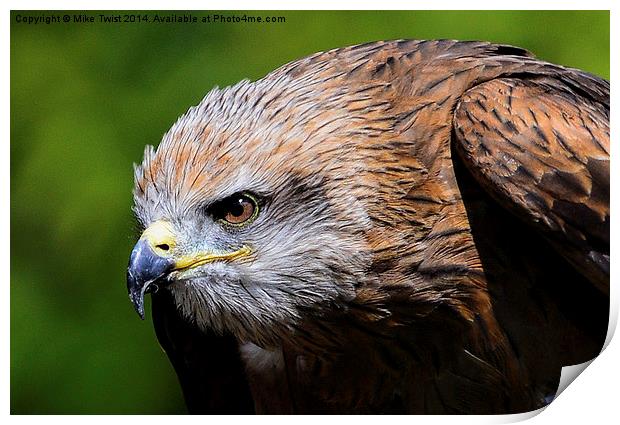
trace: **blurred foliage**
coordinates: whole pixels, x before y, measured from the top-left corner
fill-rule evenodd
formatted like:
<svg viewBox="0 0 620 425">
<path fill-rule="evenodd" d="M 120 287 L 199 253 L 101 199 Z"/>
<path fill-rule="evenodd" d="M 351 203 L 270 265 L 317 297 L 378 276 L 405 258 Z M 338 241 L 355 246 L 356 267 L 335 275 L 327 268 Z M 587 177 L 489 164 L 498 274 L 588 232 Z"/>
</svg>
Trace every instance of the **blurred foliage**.
<svg viewBox="0 0 620 425">
<path fill-rule="evenodd" d="M 178 116 L 201 99 L 214 85 L 225 86 L 244 78 L 256 79 L 282 64 L 317 51 L 379 39 L 412 38 L 480 39 L 526 47 L 544 60 L 580 68 L 609 79 L 609 12 L 534 11 L 470 12 L 427 11 L 423 12 L 295 12 L 247 12 L 254 16 L 286 16 L 286 24 L 155 24 L 151 23 L 26 25 L 15 23 L 16 14 L 40 15 L 45 12 L 12 12 L 11 21 L 11 375 L 11 413 L 181 413 L 185 410 L 175 374 L 157 343 L 151 323 L 139 321 L 128 300 L 125 287 L 125 267 L 135 237 L 131 212 L 132 163 L 139 161 L 145 144 L 155 144 Z"/>
</svg>

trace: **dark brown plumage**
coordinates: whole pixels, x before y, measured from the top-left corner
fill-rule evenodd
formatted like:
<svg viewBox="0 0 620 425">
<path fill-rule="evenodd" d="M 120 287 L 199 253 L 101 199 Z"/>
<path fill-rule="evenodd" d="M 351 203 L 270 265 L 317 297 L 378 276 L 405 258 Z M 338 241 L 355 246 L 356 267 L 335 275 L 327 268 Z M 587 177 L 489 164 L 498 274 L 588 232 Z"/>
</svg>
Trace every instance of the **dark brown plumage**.
<svg viewBox="0 0 620 425">
<path fill-rule="evenodd" d="M 136 214 L 145 227 L 158 220 L 167 220 L 179 235 L 183 226 L 200 235 L 193 211 L 243 181 L 250 186 L 236 189 L 260 194 L 265 203 L 256 222 L 232 236 L 251 251 L 250 264 L 230 255 L 223 264 L 233 271 L 192 286 L 173 273 L 153 298 L 153 317 L 157 336 L 179 375 L 190 413 L 512 413 L 543 407 L 555 394 L 562 366 L 588 361 L 600 352 L 607 330 L 609 274 L 609 82 L 583 72 L 543 62 L 520 48 L 478 42 L 400 41 L 372 43 L 328 51 L 285 65 L 263 79 L 211 94 L 177 123 L 136 174 Z M 264 240 L 281 240 L 288 249 L 266 262 Z M 238 283 L 249 297 L 247 302 L 219 292 Z M 284 282 L 281 286 L 259 283 L 261 260 L 272 281 Z M 144 291 L 148 285 L 132 276 L 130 291 Z M 311 226 L 302 244 L 294 244 L 296 234 Z M 272 307 L 265 307 L 279 293 L 288 294 Z M 280 224 L 267 238 L 254 235 Z"/>
</svg>

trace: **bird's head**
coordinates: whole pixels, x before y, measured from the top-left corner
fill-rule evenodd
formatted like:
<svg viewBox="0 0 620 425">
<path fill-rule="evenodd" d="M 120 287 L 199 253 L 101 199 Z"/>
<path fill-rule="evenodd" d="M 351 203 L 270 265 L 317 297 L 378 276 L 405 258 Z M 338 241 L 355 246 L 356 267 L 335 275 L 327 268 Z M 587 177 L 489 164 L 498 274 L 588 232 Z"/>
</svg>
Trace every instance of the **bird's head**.
<svg viewBox="0 0 620 425">
<path fill-rule="evenodd" d="M 336 83 L 317 89 L 319 78 L 310 76 L 292 81 L 286 72 L 280 71 L 254 83 L 245 81 L 225 90 L 215 89 L 177 121 L 157 148 L 147 147 L 143 162 L 135 171 L 134 212 L 144 230 L 131 255 L 128 272 L 128 286 L 131 300 L 142 316 L 144 293 L 157 288 L 171 291 L 179 309 L 187 319 L 206 329 L 235 334 L 238 338 L 268 345 L 303 321 L 328 309 L 340 308 L 355 296 L 357 286 L 364 281 L 371 259 L 368 250 L 368 232 L 372 228 L 368 203 L 377 202 L 361 170 L 368 170 L 367 160 L 357 147 L 378 128 L 366 128 L 368 120 L 355 120 L 349 109 L 372 103 L 372 97 L 364 97 L 355 104 L 350 102 L 351 93 Z"/>
</svg>

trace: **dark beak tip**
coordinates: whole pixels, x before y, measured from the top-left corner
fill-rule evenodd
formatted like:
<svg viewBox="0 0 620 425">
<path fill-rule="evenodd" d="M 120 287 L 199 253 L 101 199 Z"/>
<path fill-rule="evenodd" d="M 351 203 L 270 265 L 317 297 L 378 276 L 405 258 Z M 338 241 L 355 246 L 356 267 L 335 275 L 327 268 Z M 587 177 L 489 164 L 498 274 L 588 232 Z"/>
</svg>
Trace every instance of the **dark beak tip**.
<svg viewBox="0 0 620 425">
<path fill-rule="evenodd" d="M 155 254 L 149 246 L 144 240 L 139 240 L 133 250 L 130 259 L 127 272 L 127 287 L 129 294 L 129 298 L 138 314 L 143 321 L 145 317 L 144 310 L 144 294 L 150 290 L 153 283 L 167 274 L 173 268 L 173 263 L 170 259 L 161 257 Z"/>
<path fill-rule="evenodd" d="M 141 320 L 144 320 L 145 318 L 144 305 L 144 301 L 142 300 L 136 300 L 132 299 L 132 304 L 133 302 L 134 309 L 139 316 Z"/>
<path fill-rule="evenodd" d="M 129 290 L 129 298 L 136 312 L 143 321 L 145 317 L 144 312 L 144 296 L 142 291 L 135 291 Z"/>
</svg>

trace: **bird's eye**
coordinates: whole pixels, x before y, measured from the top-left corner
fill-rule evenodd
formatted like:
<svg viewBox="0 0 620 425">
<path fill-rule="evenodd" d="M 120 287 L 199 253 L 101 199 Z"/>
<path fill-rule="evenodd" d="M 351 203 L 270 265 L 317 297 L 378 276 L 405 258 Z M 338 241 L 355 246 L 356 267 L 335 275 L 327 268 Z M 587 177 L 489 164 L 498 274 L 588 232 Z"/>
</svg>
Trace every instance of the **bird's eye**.
<svg viewBox="0 0 620 425">
<path fill-rule="evenodd" d="M 216 219 L 229 225 L 240 226 L 246 224 L 255 219 L 258 214 L 258 206 L 256 201 L 252 196 L 245 194 L 236 194 L 221 201 L 213 207 L 213 214 Z"/>
</svg>

